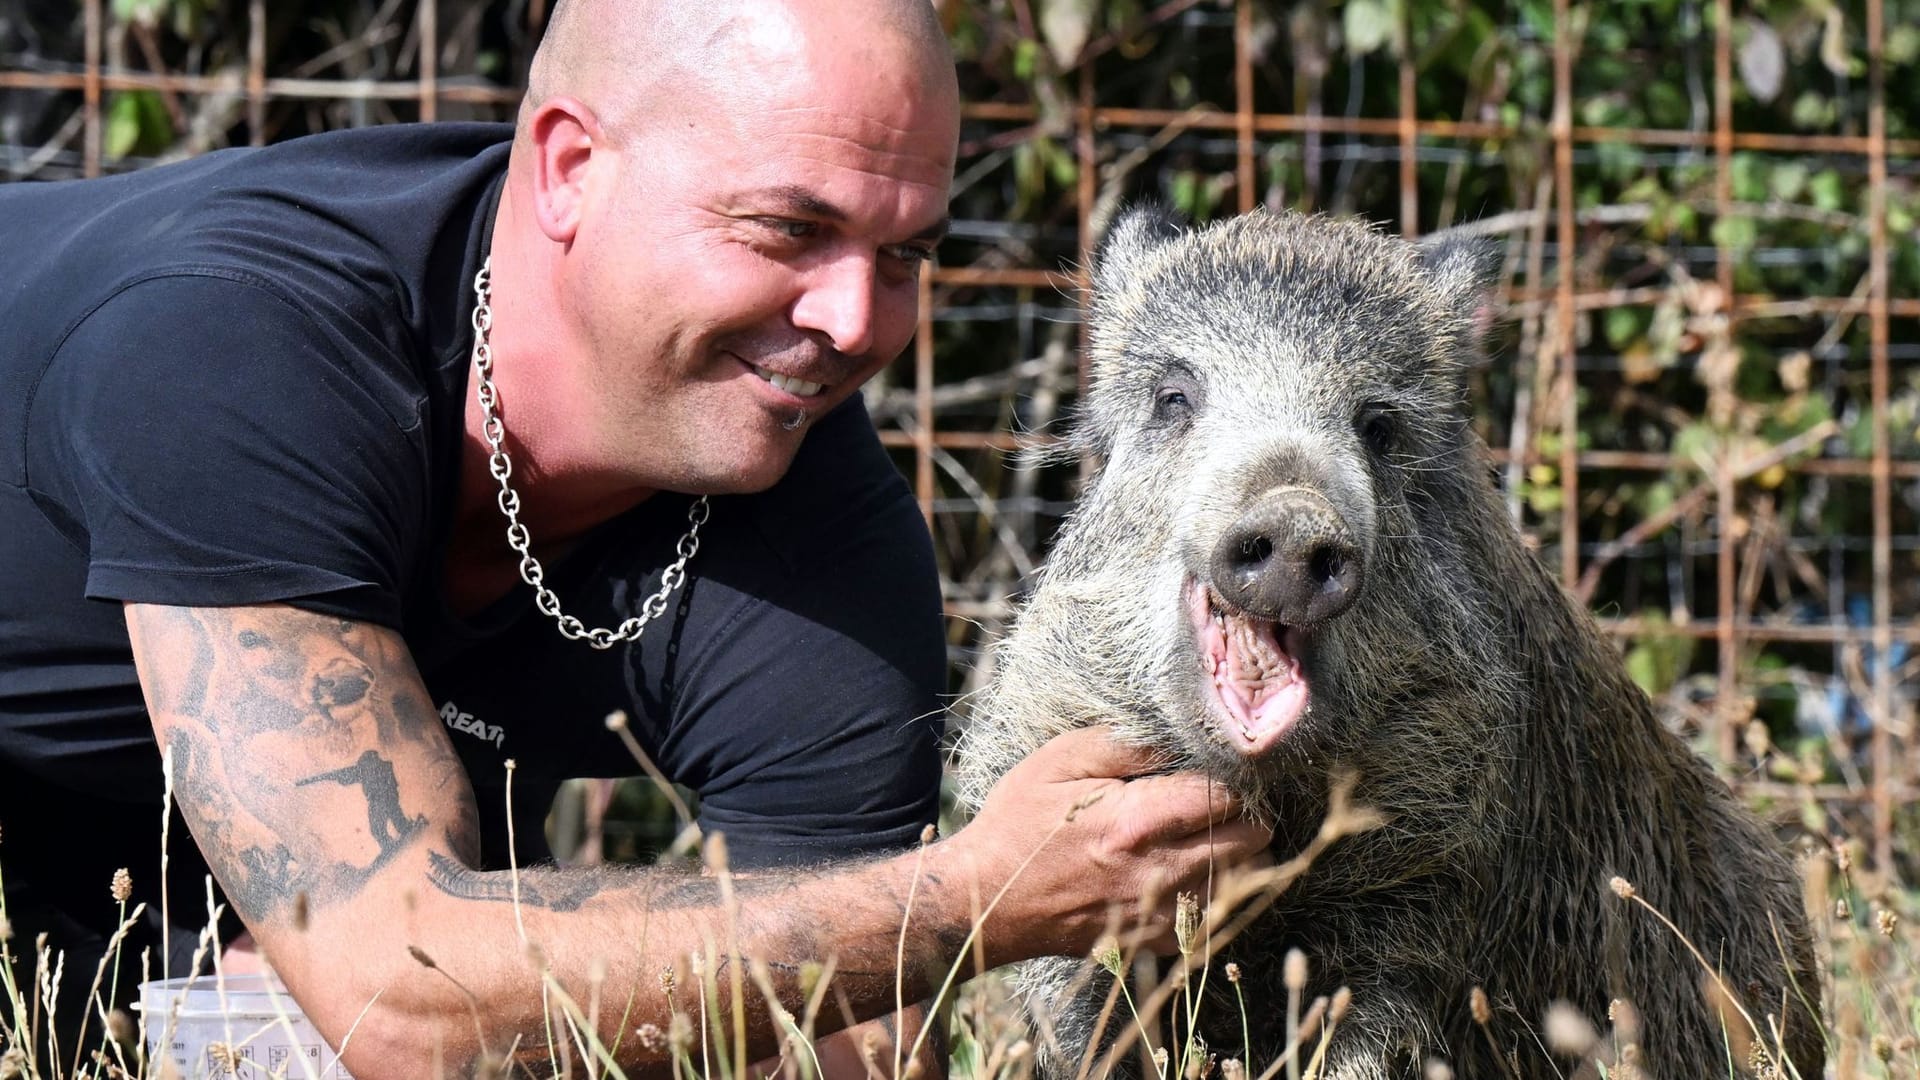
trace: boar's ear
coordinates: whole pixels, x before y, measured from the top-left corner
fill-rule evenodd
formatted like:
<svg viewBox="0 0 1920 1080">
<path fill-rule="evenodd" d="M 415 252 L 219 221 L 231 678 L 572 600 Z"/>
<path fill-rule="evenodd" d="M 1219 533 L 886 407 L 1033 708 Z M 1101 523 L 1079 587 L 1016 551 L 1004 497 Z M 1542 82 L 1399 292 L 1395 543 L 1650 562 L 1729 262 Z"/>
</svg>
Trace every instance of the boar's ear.
<svg viewBox="0 0 1920 1080">
<path fill-rule="evenodd" d="M 1155 203 L 1145 203 L 1124 211 L 1114 220 L 1093 258 L 1093 281 L 1099 291 L 1114 291 L 1122 288 L 1138 267 L 1141 257 L 1155 248 L 1179 236 L 1183 229 L 1182 220 L 1169 207 Z"/>
<path fill-rule="evenodd" d="M 1491 318 L 1492 286 L 1497 264 L 1497 249 L 1485 239 L 1442 231 L 1419 241 L 1415 247 L 1421 264 L 1426 271 L 1441 309 L 1456 319 L 1463 333 L 1462 341 L 1469 355 L 1479 354 Z"/>
</svg>

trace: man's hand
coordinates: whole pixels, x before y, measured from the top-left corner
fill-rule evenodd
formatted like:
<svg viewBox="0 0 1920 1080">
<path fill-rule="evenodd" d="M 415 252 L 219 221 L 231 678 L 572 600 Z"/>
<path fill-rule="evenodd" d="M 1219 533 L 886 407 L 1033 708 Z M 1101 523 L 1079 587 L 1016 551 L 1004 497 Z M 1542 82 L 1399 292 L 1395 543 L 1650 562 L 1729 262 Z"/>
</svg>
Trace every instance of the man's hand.
<svg viewBox="0 0 1920 1080">
<path fill-rule="evenodd" d="M 1232 867 L 1266 864 L 1271 831 L 1241 819 L 1239 799 L 1196 772 L 1143 776 L 1161 765 L 1150 752 L 1116 744 L 1103 727 L 1069 731 L 1047 743 L 1000 779 L 973 822 L 949 841 L 982 892 L 982 908 L 1004 884 L 1007 891 L 982 930 L 990 963 L 1045 954 L 1086 955 L 1118 914 L 1125 925 L 1144 918 L 1149 949 L 1170 951 L 1175 897 L 1183 890 L 1205 898 L 1216 875 Z"/>
</svg>

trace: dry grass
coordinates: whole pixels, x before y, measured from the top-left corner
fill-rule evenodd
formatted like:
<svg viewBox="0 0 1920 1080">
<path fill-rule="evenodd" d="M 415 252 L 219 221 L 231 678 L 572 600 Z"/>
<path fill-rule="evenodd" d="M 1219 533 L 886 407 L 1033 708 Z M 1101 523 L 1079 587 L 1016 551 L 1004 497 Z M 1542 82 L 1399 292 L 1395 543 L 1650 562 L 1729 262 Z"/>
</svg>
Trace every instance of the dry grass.
<svg viewBox="0 0 1920 1080">
<path fill-rule="evenodd" d="M 1152 965 L 1136 963 L 1124 924 L 1090 958 L 1119 976 L 1107 1018 L 1117 1037 L 1107 1053 L 1082 1063 L 1081 1076 L 1105 1076 L 1122 1059 L 1163 1080 L 1315 1078 L 1348 1003 L 1344 993 L 1315 1001 L 1249 1001 L 1240 995 L 1241 974 L 1208 960 L 1340 836 L 1373 825 L 1367 812 L 1336 799 L 1334 812 L 1313 845 L 1296 860 L 1256 875 L 1224 876 L 1211 902 L 1182 896 L 1177 926 L 1182 961 L 1157 978 Z M 1810 852 L 1804 862 L 1807 900 L 1820 940 L 1826 985 L 1817 988 L 1828 1020 L 1829 1076 L 1840 1079 L 1920 1076 L 1920 919 L 1908 917 L 1920 896 L 1860 865 L 1858 845 L 1843 843 Z M 130 1016 L 105 1011 L 98 988 L 127 969 L 147 970 L 149 957 L 122 957 L 116 947 L 92 978 L 92 1001 L 53 1000 L 48 979 L 19 984 L 12 977 L 12 958 L 31 948 L 43 973 L 63 967 L 58 942 L 15 941 L 0 902 L 0 1080 L 79 1080 L 83 1077 L 175 1077 L 171 1063 L 147 1062 L 140 1053 L 144 1031 Z M 622 1032 L 653 1050 L 670 1052 L 675 1077 L 746 1077 L 739 1031 L 718 1017 L 741 1014 L 720 1005 L 755 994 L 772 1003 L 772 986 L 763 963 L 723 963 L 729 944 L 715 941 L 692 967 L 697 986 L 675 986 L 668 975 L 661 988 L 677 1008 L 667 1031 L 650 1024 Z M 549 1004 L 547 1050 L 532 1067 L 517 1043 L 486 1039 L 482 1075 L 624 1077 L 614 1052 L 594 1035 L 603 1009 L 629 1009 L 631 1002 L 601 1002 L 598 980 L 580 1002 L 543 970 L 536 942 L 528 947 L 529 979 L 540 979 Z M 1037 1034 L 1026 1023 L 998 973 L 959 986 L 942 999 L 951 1037 L 951 1074 L 967 1080 L 1016 1080 L 1033 1075 Z M 1622 1001 L 1603 1019 L 1556 1008 L 1540 1018 L 1541 1030 L 1556 1049 L 1579 1062 L 1568 1078 L 1639 1078 L 1638 1045 L 1644 1025 L 1658 1023 Z M 1193 1031 L 1209 979 L 1230 982 L 1243 1025 L 1248 1011 L 1286 1010 L 1295 1045 L 1275 1061 L 1220 1059 L 1178 1033 Z M 1774 1016 L 1749 1014 L 1717 985 L 1718 976 L 1701 960 L 1702 992 L 1723 1004 L 1728 1076 L 1797 1077 L 1781 1048 Z M 811 973 L 808 999 L 797 1014 L 775 1003 L 772 1011 L 786 1036 L 776 1073 L 798 1080 L 819 1075 L 811 1045 L 815 1022 L 831 1001 L 832 964 Z M 83 1007 L 89 1016 L 85 1060 L 50 1062 L 45 1033 L 57 1011 Z M 877 1048 L 869 1056 L 870 1076 L 915 1075 L 912 1048 Z M 241 1077 L 278 1075 L 241 1058 L 247 1040 L 264 1034 L 240 1032 L 224 1048 Z M 1644 918 L 1667 921 L 1625 882 L 1615 880 L 1615 892 Z M 138 914 L 125 881 L 111 885 L 123 925 Z M 218 979 L 210 936 L 203 935 L 195 973 Z M 1305 958 L 1288 957 L 1286 986 L 1303 985 Z M 318 1078 L 323 1072 L 296 1058 L 289 1075 Z M 710 843 L 707 855 L 724 869 L 724 848 Z M 715 970 L 746 973 L 744 979 L 714 979 Z M 1444 1064 L 1434 1062 L 1428 1077 L 1451 1076 Z M 438 971 L 433 959 L 415 949 L 416 961 Z M 1684 928 L 1666 924 L 1684 942 Z"/>
</svg>

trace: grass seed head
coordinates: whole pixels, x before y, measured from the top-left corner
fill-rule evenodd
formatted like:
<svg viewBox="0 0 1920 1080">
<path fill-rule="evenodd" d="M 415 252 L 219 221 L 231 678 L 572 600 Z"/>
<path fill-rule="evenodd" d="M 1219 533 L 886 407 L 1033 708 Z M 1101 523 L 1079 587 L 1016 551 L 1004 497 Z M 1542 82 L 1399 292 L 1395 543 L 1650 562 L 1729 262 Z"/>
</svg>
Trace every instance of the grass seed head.
<svg viewBox="0 0 1920 1080">
<path fill-rule="evenodd" d="M 800 993 L 802 998 L 811 1000 L 824 972 L 824 966 L 817 961 L 804 961 L 800 966 L 798 976 Z"/>
<path fill-rule="evenodd" d="M 1342 985 L 1333 995 L 1328 1015 L 1330 1023 L 1339 1023 L 1350 1008 L 1352 997 L 1352 993 L 1349 987 Z"/>
<path fill-rule="evenodd" d="M 1844 873 L 1851 871 L 1852 861 L 1850 848 L 1845 841 L 1838 841 L 1833 846 L 1833 850 L 1836 866 Z"/>
<path fill-rule="evenodd" d="M 1246 1074 L 1245 1067 L 1239 1059 L 1229 1058 L 1220 1063 L 1220 1069 L 1222 1080 L 1245 1080 Z"/>
<path fill-rule="evenodd" d="M 1224 968 L 1224 975 L 1230 983 L 1237 985 L 1241 980 L 1241 970 L 1239 965 L 1235 962 L 1228 962 Z"/>
<path fill-rule="evenodd" d="M 628 724 L 628 717 L 624 710 L 615 710 L 607 715 L 604 722 L 607 730 L 616 732 L 626 728 Z"/>
<path fill-rule="evenodd" d="M 1200 920 L 1199 903 L 1194 893 L 1184 891 L 1179 893 L 1176 900 L 1175 929 L 1176 942 L 1182 957 L 1191 955 L 1195 944 Z"/>
<path fill-rule="evenodd" d="M 920 835 L 920 844 L 925 845 L 931 844 L 938 838 L 938 830 L 936 825 L 930 822 L 923 829 Z"/>
<path fill-rule="evenodd" d="M 1110 937 L 1103 937 L 1096 945 L 1092 957 L 1094 961 L 1116 978 L 1122 977 L 1123 965 L 1121 953 L 1116 941 Z"/>
<path fill-rule="evenodd" d="M 1455 1073 L 1447 1062 L 1438 1058 L 1429 1058 L 1425 1064 L 1423 1072 L 1423 1080 L 1454 1080 Z"/>
<path fill-rule="evenodd" d="M 1608 1013 L 1609 1022 L 1613 1025 L 1616 1040 L 1623 1044 L 1635 1044 L 1639 1042 L 1642 1030 L 1641 1020 L 1637 1009 L 1630 1000 L 1617 998 L 1610 1003 Z"/>
<path fill-rule="evenodd" d="M 407 948 L 413 959 L 423 967 L 432 970 L 437 969 L 437 964 L 425 951 L 415 945 L 409 944 Z"/>
<path fill-rule="evenodd" d="M 1289 991 L 1299 991 L 1305 988 L 1308 977 L 1308 963 L 1304 954 L 1299 948 L 1291 948 L 1286 954 L 1283 966 L 1283 983 Z"/>
<path fill-rule="evenodd" d="M 1623 900 L 1632 900 L 1636 894 L 1634 886 L 1624 878 L 1619 876 L 1613 876 L 1609 882 L 1609 886 L 1616 896 Z"/>
<path fill-rule="evenodd" d="M 692 1020 L 686 1013 L 677 1011 L 672 1014 L 667 1032 L 668 1045 L 676 1052 L 684 1052 L 693 1046 L 695 1039 Z"/>
<path fill-rule="evenodd" d="M 1876 920 L 1879 931 L 1884 936 L 1890 939 L 1895 936 L 1899 917 L 1896 913 L 1889 909 L 1882 908 L 1876 914 Z"/>
<path fill-rule="evenodd" d="M 130 874 L 127 868 L 122 867 L 115 870 L 112 876 L 110 890 L 112 897 L 116 902 L 124 904 L 131 897 L 132 883 Z"/>
<path fill-rule="evenodd" d="M 1843 921 L 1850 920 L 1851 916 L 1851 910 L 1849 902 L 1844 896 L 1835 901 L 1835 918 Z"/>
<path fill-rule="evenodd" d="M 1157 1075 L 1165 1077 L 1170 1056 L 1168 1049 L 1163 1046 L 1153 1050 L 1152 1057 Z"/>
<path fill-rule="evenodd" d="M 1476 1024 L 1484 1027 L 1491 1021 L 1491 1011 L 1489 999 L 1483 988 L 1476 985 L 1471 989 L 1469 999 L 1471 1015 Z"/>
<path fill-rule="evenodd" d="M 1874 1035 L 1871 1045 L 1874 1056 L 1883 1063 L 1890 1063 L 1894 1056 L 1894 1047 L 1893 1040 L 1884 1033 Z"/>
<path fill-rule="evenodd" d="M 1567 1001 L 1554 1001 L 1548 1008 L 1544 1020 L 1545 1039 L 1548 1045 L 1555 1053 L 1572 1058 L 1585 1058 L 1598 1043 L 1598 1036 L 1591 1022 Z"/>
<path fill-rule="evenodd" d="M 109 1035 L 114 1042 L 125 1045 L 133 1045 L 139 1040 L 138 1024 L 126 1010 L 115 1008 L 108 1013 L 106 1024 Z"/>
</svg>

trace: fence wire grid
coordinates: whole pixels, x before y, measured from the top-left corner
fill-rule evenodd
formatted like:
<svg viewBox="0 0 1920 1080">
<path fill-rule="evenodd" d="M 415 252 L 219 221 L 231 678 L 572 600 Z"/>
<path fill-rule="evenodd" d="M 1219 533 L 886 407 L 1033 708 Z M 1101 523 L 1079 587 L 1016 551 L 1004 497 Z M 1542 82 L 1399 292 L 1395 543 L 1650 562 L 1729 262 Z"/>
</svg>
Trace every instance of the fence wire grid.
<svg viewBox="0 0 1920 1080">
<path fill-rule="evenodd" d="M 1070 467 L 1013 468 L 1015 454 L 1058 438 L 1083 383 L 1083 265 L 1120 204 L 1155 197 L 1199 219 L 1266 206 L 1362 215 L 1411 237 L 1450 227 L 1489 237 L 1503 253 L 1495 346 L 1473 382 L 1475 413 L 1515 518 L 1563 580 L 1619 640 L 1635 676 L 1748 796 L 1819 835 L 1867 839 L 1880 867 L 1907 875 L 1920 757 L 1913 707 L 1920 660 L 1920 168 L 1920 0 L 1642 0 L 1448 4 L 1421 0 L 1216 0 L 947 3 L 938 5 L 955 41 L 965 99 L 951 238 L 920 286 L 919 334 L 907 353 L 867 389 L 867 403 L 926 513 L 940 556 L 958 693 L 988 676 L 979 647 L 998 632 L 1071 502 L 1080 474 Z M 338 0 L 316 3 L 202 0 L 13 0 L 0 6 L 0 169 L 16 182 L 89 176 L 326 129 L 397 121 L 510 118 L 548 7 L 542 0 Z"/>
</svg>

